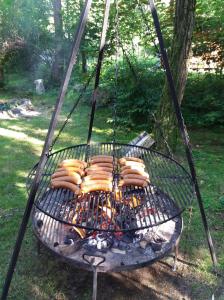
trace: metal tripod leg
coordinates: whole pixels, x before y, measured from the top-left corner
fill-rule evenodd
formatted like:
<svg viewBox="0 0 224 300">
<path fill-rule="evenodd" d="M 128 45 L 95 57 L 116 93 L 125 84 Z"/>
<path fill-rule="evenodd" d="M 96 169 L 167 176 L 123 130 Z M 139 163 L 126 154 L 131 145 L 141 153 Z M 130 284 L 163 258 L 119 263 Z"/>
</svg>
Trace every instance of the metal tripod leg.
<svg viewBox="0 0 224 300">
<path fill-rule="evenodd" d="M 186 155 L 192 179 L 194 185 L 197 198 L 200 210 L 202 220 L 209 248 L 210 253 L 214 267 L 216 268 L 217 264 L 217 260 L 215 251 L 213 243 L 209 229 L 202 199 L 197 179 L 191 148 L 189 139 L 187 131 L 181 111 L 177 96 L 176 90 L 171 70 L 167 54 L 164 43 L 163 36 L 161 31 L 160 24 L 156 8 L 153 0 L 148 0 L 155 28 L 159 43 L 160 50 L 167 79 L 167 84 L 168 84 L 173 105 L 176 116 L 179 129 L 185 148 Z"/>
<path fill-rule="evenodd" d="M 97 274 L 98 276 L 97 272 L 97 268 L 95 267 L 94 266 L 93 273 L 93 289 L 92 300 L 96 300 L 97 298 Z"/>
<path fill-rule="evenodd" d="M 97 267 L 105 261 L 105 257 L 103 256 L 94 255 L 86 253 L 84 253 L 83 256 L 83 260 L 89 264 L 90 265 L 93 272 L 93 289 L 92 300 L 96 300 L 97 298 L 97 276 L 98 270 L 97 272 Z"/>
<path fill-rule="evenodd" d="M 177 268 L 177 263 L 179 252 L 179 239 L 174 247 L 174 262 L 173 266 L 172 271 L 176 272 Z"/>
<path fill-rule="evenodd" d="M 47 160 L 47 156 L 52 142 L 55 128 L 57 124 L 59 113 L 60 113 L 71 75 L 73 68 L 75 64 L 80 45 L 80 43 L 84 30 L 87 21 L 88 15 L 92 2 L 92 0 L 86 0 L 78 26 L 76 32 L 68 66 L 61 86 L 59 94 L 51 120 L 39 163 L 37 169 L 35 177 L 33 181 L 26 207 L 21 224 L 19 230 L 16 242 L 9 266 L 2 293 L 1 300 L 7 299 L 9 289 L 17 261 L 25 233 L 34 201 L 41 179 L 41 175 Z"/>
</svg>

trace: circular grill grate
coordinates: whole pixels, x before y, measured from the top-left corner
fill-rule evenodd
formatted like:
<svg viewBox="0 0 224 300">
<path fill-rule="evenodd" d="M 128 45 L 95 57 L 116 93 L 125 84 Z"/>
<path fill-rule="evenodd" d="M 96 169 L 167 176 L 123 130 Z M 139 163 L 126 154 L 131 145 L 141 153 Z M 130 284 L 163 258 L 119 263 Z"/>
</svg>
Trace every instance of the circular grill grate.
<svg viewBox="0 0 224 300">
<path fill-rule="evenodd" d="M 78 145 L 63 149 L 51 154 L 48 159 L 44 168 L 40 184 L 35 199 L 35 206 L 44 213 L 58 221 L 74 226 L 91 230 L 116 231 L 122 231 L 137 230 L 154 226 L 161 224 L 170 220 L 182 213 L 184 209 L 190 205 L 194 194 L 193 186 L 191 178 L 187 172 L 182 166 L 172 159 L 152 150 L 146 148 L 124 144 L 100 143 L 102 144 L 82 145 Z M 77 196 L 70 191 L 65 189 L 50 189 L 50 179 L 52 175 L 57 167 L 58 163 L 67 158 L 74 158 L 88 161 L 88 158 L 94 155 L 104 155 L 114 155 L 118 158 L 125 156 L 134 156 L 143 159 L 148 173 L 150 177 L 150 184 L 146 187 L 142 188 L 134 186 L 123 187 L 120 193 L 112 192 L 92 192 Z M 119 167 L 115 166 L 113 182 L 115 187 L 118 185 L 119 177 Z M 37 165 L 36 165 L 29 175 L 28 182 L 28 190 L 29 190 Z"/>
</svg>

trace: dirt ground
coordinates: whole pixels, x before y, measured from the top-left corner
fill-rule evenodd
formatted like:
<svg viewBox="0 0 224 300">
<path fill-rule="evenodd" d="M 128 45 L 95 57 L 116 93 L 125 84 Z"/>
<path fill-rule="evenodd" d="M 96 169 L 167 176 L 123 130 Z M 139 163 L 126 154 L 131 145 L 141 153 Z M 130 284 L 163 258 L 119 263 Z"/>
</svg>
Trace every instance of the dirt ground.
<svg viewBox="0 0 224 300">
<path fill-rule="evenodd" d="M 211 280 L 205 279 L 203 273 L 198 270 L 199 268 L 188 262 L 180 255 L 178 263 L 178 267 L 176 272 L 172 271 L 173 260 L 172 255 L 150 266 L 132 271 L 117 273 L 98 273 L 98 300 L 150 300 L 163 300 L 167 299 L 178 300 L 189 300 L 224 299 L 223 278 L 219 278 L 219 285 L 215 286 L 212 282 L 214 275 L 210 274 Z M 92 291 L 92 281 L 93 277 L 91 272 L 74 268 L 56 260 L 54 268 L 62 271 L 53 279 L 59 293 L 55 294 L 54 299 L 60 300 L 64 299 L 69 300 L 75 299 L 84 300 L 91 299 Z M 56 258 L 46 250 L 44 249 L 39 257 L 43 264 L 46 259 L 50 259 L 50 265 Z M 51 299 L 46 294 L 46 299 Z"/>
</svg>

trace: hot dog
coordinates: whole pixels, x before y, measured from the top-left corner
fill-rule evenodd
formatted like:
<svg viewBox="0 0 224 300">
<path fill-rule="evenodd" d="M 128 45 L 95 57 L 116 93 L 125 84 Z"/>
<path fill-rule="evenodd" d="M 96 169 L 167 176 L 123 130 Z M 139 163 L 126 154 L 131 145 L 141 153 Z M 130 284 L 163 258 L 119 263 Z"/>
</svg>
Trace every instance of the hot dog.
<svg viewBox="0 0 224 300">
<path fill-rule="evenodd" d="M 144 168 L 136 166 L 122 166 L 121 171 L 122 173 L 124 170 L 131 169 L 136 169 L 144 172 Z"/>
<path fill-rule="evenodd" d="M 69 182 L 75 184 L 81 184 L 82 182 L 81 178 L 79 176 L 78 178 L 75 176 L 70 175 L 70 176 L 57 177 L 52 180 L 53 181 L 64 181 Z"/>
<path fill-rule="evenodd" d="M 98 170 L 86 169 L 86 174 L 89 175 L 100 175 L 111 176 L 112 174 L 110 170 L 110 172 L 101 170 Z"/>
<path fill-rule="evenodd" d="M 113 168 L 113 164 L 112 163 L 102 162 L 100 163 L 90 163 L 92 168 L 92 166 L 102 167 L 106 167 Z"/>
<path fill-rule="evenodd" d="M 55 178 L 67 176 L 71 176 L 77 179 L 77 180 L 81 180 L 81 178 L 80 174 L 79 174 L 75 172 L 68 171 L 64 170 L 66 171 L 56 172 L 53 174 L 52 174 L 51 178 L 53 179 Z"/>
<path fill-rule="evenodd" d="M 124 176 L 130 174 L 138 174 L 146 177 L 149 178 L 149 177 L 148 173 L 144 172 L 143 170 L 137 169 L 126 169 L 120 173 L 122 174 L 120 175 Z"/>
<path fill-rule="evenodd" d="M 92 159 L 90 161 L 91 164 L 100 163 L 104 163 L 102 162 L 109 163 L 113 163 L 113 157 L 100 157 Z M 115 162 L 117 161 L 115 157 Z"/>
<path fill-rule="evenodd" d="M 63 161 L 58 165 L 61 167 L 67 166 L 78 167 L 82 169 L 84 169 L 87 165 L 87 163 L 83 161 L 76 159 L 67 159 Z"/>
<path fill-rule="evenodd" d="M 75 172 L 79 174 L 81 175 L 79 176 L 83 176 L 85 174 L 84 170 L 77 167 L 64 167 L 56 169 L 55 173 L 56 172 L 67 171 L 71 172 Z"/>
<path fill-rule="evenodd" d="M 51 187 L 54 188 L 63 188 L 71 190 L 73 193 L 77 195 L 80 194 L 80 188 L 76 185 L 72 183 L 64 181 L 54 180 L 52 180 L 51 183 Z"/>
<path fill-rule="evenodd" d="M 91 174 L 93 175 L 89 175 L 84 177 L 84 181 L 97 180 L 107 180 L 112 181 L 112 175 L 98 174 Z"/>
<path fill-rule="evenodd" d="M 119 163 L 122 165 L 125 165 L 126 161 L 130 161 L 137 162 L 144 164 L 144 161 L 138 158 L 134 157 L 124 157 L 119 159 Z"/>
<path fill-rule="evenodd" d="M 143 187 L 147 186 L 148 183 L 144 180 L 136 179 L 124 179 L 119 182 L 119 187 L 130 185 Z"/>
<path fill-rule="evenodd" d="M 113 156 L 111 155 L 93 155 L 95 156 L 91 156 L 91 159 L 106 158 L 108 158 L 113 160 Z"/>
<path fill-rule="evenodd" d="M 112 168 L 104 167 L 90 166 L 92 167 L 87 168 L 86 171 L 88 174 L 88 171 L 96 171 L 94 172 L 98 171 L 102 171 L 107 172 L 111 174 L 113 170 Z"/>
<path fill-rule="evenodd" d="M 109 186 L 110 184 L 111 186 L 111 181 L 106 179 L 102 180 L 94 180 L 86 181 L 81 184 L 81 189 L 82 189 L 90 185 L 95 185 L 93 184 L 98 185 L 105 184 Z"/>
<path fill-rule="evenodd" d="M 124 165 L 127 166 L 135 167 L 139 168 L 143 168 L 144 170 L 145 166 L 143 163 L 132 161 L 126 161 Z"/>
<path fill-rule="evenodd" d="M 85 193 L 91 192 L 94 191 L 105 191 L 107 192 L 112 191 L 112 185 L 111 183 L 107 184 L 109 183 L 101 183 L 97 184 L 93 183 L 94 184 L 82 185 L 82 192 Z"/>
<path fill-rule="evenodd" d="M 146 176 L 141 175 L 137 174 L 126 174 L 128 175 L 124 175 L 123 178 L 124 179 L 136 179 L 149 181 L 148 177 Z"/>
</svg>

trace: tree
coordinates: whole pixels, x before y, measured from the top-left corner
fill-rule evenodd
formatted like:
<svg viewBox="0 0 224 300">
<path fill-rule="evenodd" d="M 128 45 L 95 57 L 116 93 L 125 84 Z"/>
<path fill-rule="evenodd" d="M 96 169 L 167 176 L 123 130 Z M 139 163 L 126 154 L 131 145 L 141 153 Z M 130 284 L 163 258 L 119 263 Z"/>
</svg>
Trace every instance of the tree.
<svg viewBox="0 0 224 300">
<path fill-rule="evenodd" d="M 224 33 L 223 29 L 224 19 L 224 8 L 222 0 L 210 0 L 209 2 L 201 0 L 198 0 L 197 3 L 195 32 L 193 42 L 193 52 L 195 56 L 199 56 L 209 64 L 215 63 L 216 68 L 221 74 L 224 67 Z"/>
<path fill-rule="evenodd" d="M 171 46 L 171 50 L 169 54 L 171 68 L 178 98 L 179 104 L 182 102 L 187 76 L 187 62 L 191 49 L 193 29 L 194 29 L 195 13 L 195 5 L 196 0 L 176 0 L 175 7 L 174 29 L 172 42 Z M 164 138 L 172 150 L 175 151 L 177 142 L 177 124 L 174 109 L 170 95 L 167 81 L 166 80 L 163 90 L 160 102 L 156 116 L 157 122 L 153 132 L 159 149 L 164 150 L 165 145 Z"/>
<path fill-rule="evenodd" d="M 53 61 L 51 79 L 52 77 L 52 81 L 55 85 L 59 85 L 61 83 L 63 72 L 63 40 L 64 36 L 63 32 L 62 11 L 62 7 L 61 0 L 53 0 L 53 13 L 54 17 L 55 39 L 54 59 Z"/>
</svg>

